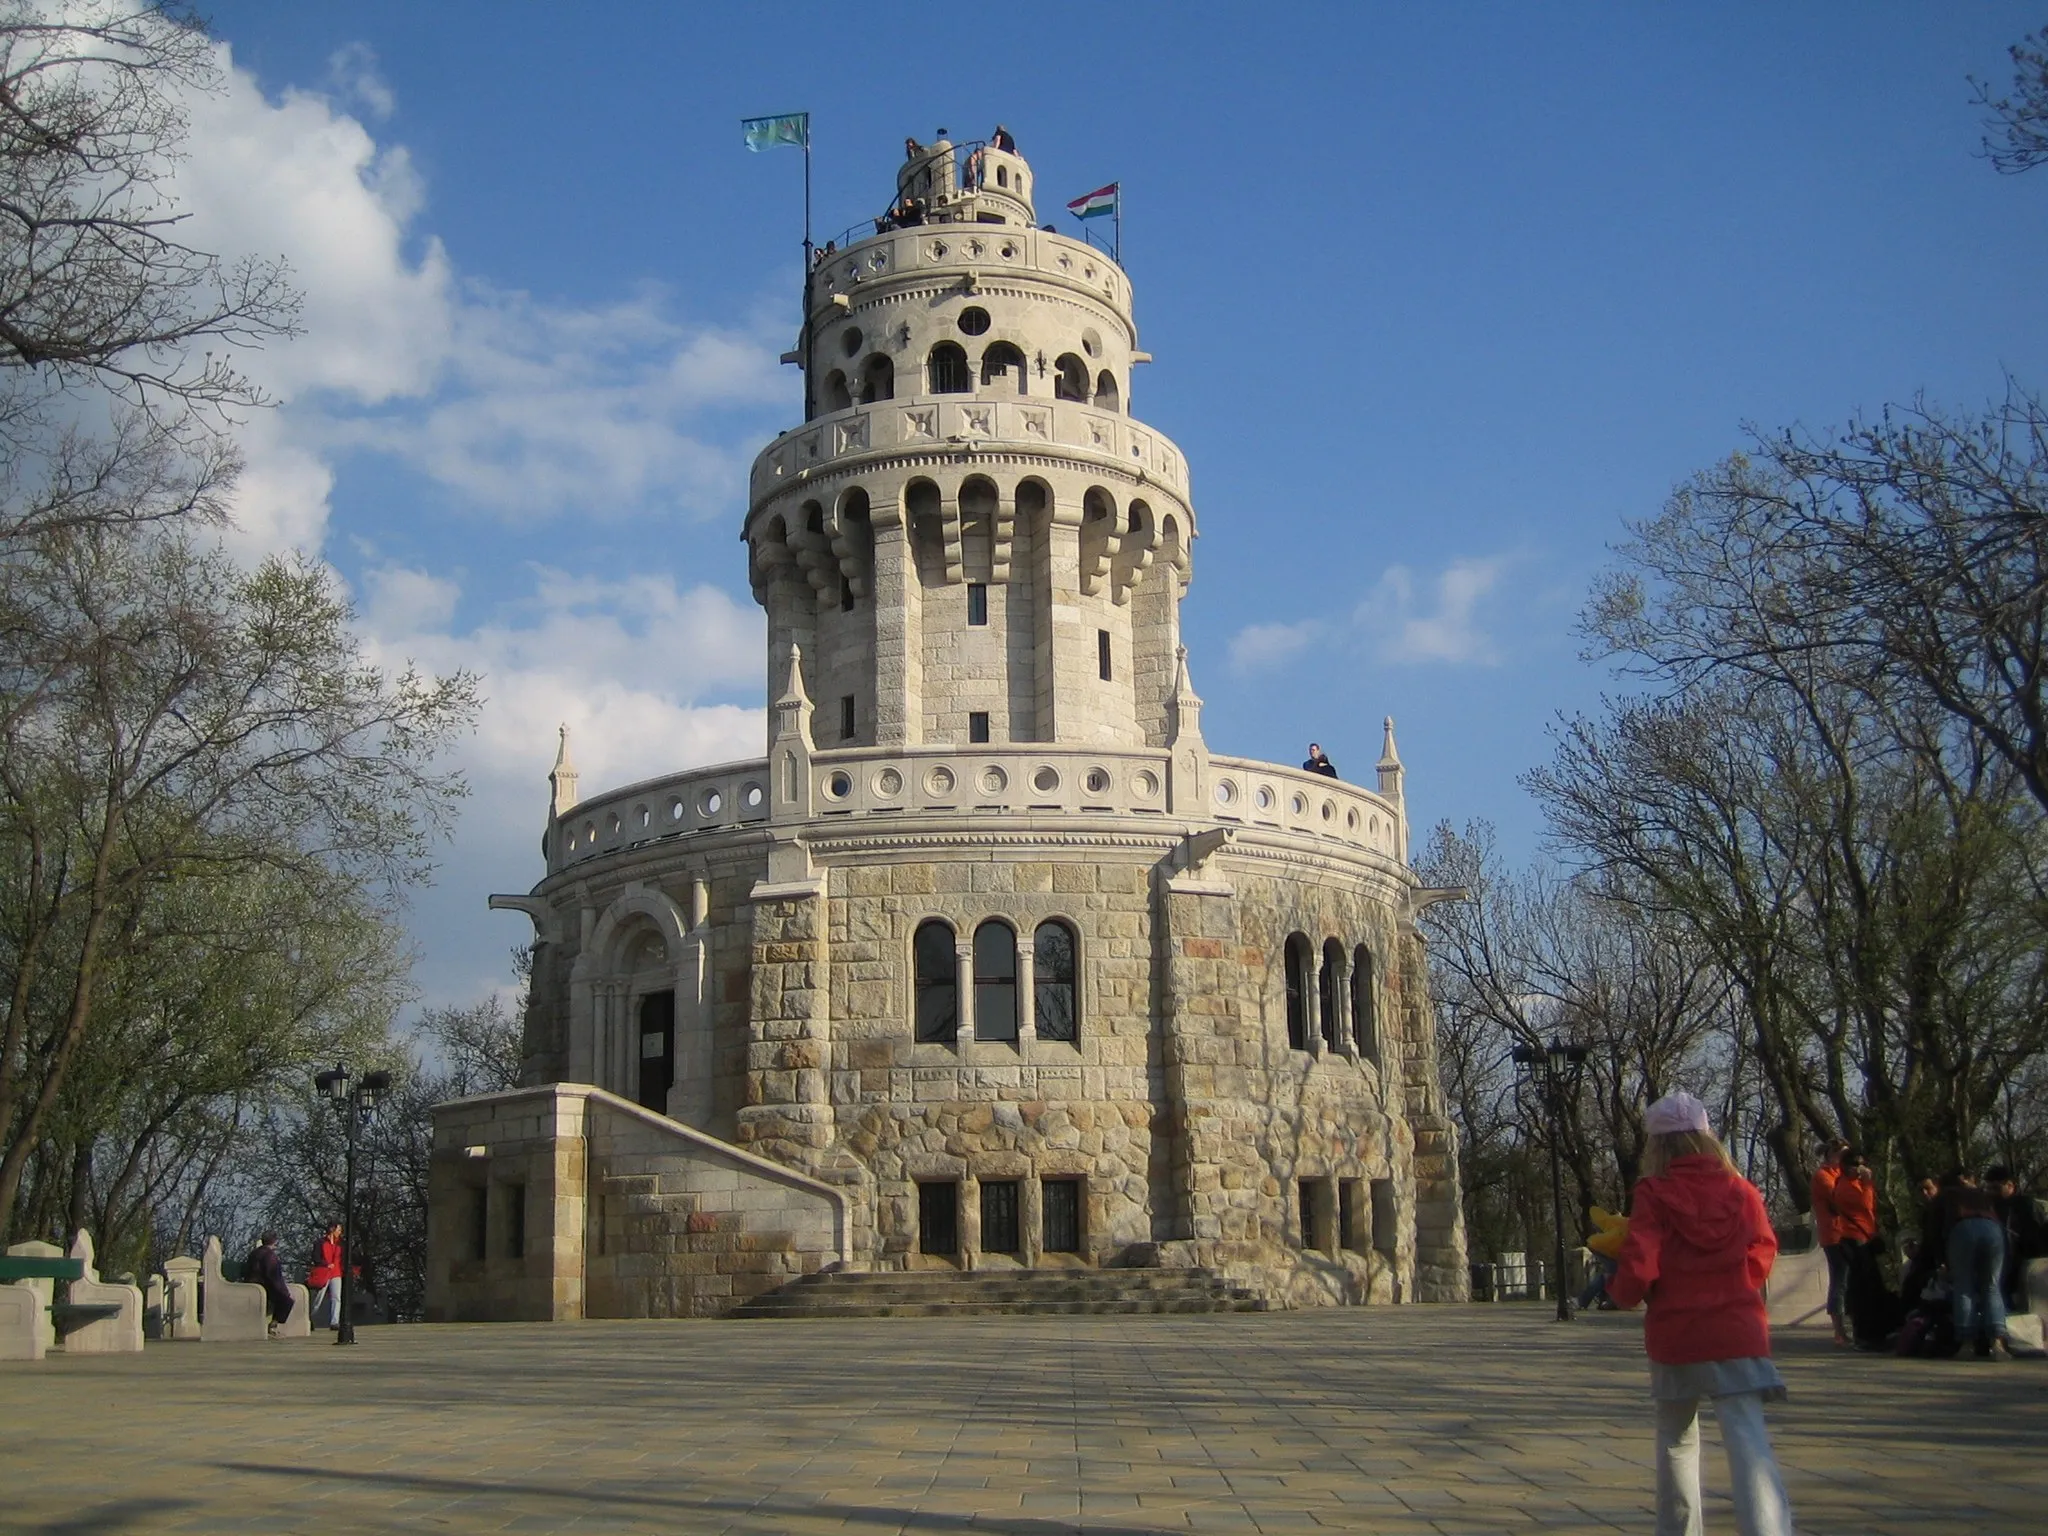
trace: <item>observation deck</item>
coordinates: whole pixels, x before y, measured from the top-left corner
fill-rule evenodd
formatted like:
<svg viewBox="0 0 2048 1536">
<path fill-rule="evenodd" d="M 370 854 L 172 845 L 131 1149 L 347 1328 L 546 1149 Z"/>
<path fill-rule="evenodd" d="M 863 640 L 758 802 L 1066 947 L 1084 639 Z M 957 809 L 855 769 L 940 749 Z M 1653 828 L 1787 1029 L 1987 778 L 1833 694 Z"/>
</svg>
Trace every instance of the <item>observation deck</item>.
<svg viewBox="0 0 2048 1536">
<path fill-rule="evenodd" d="M 1393 801 L 1365 788 L 1281 765 L 1225 756 L 1209 757 L 1208 792 L 1198 798 L 1176 788 L 1170 749 L 1105 749 L 1041 743 L 991 747 L 938 745 L 827 750 L 811 754 L 801 824 L 810 835 L 829 834 L 837 824 L 886 824 L 914 817 L 959 817 L 984 830 L 1013 824 L 1042 830 L 1064 824 L 1078 830 L 1095 821 L 1153 821 L 1180 831 L 1189 823 L 1287 833 L 1393 861 L 1404 860 L 1401 811 Z M 548 873 L 555 873 L 603 856 L 772 822 L 769 763 L 766 757 L 698 768 L 642 781 L 580 802 L 552 822 L 547 840 Z"/>
</svg>

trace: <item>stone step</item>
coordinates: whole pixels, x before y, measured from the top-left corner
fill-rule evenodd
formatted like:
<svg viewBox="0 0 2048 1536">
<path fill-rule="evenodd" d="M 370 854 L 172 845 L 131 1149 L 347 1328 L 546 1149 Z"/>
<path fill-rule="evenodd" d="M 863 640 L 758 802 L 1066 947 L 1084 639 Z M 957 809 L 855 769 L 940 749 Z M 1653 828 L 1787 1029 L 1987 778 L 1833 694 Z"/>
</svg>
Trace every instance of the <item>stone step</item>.
<svg viewBox="0 0 2048 1536">
<path fill-rule="evenodd" d="M 1254 1294 L 1207 1270 L 1018 1269 L 987 1271 L 925 1270 L 854 1273 L 838 1271 L 807 1276 L 741 1304 L 728 1317 L 860 1317 L 965 1315 L 1194 1313 L 1265 1310 L 1265 1303 Z"/>
</svg>

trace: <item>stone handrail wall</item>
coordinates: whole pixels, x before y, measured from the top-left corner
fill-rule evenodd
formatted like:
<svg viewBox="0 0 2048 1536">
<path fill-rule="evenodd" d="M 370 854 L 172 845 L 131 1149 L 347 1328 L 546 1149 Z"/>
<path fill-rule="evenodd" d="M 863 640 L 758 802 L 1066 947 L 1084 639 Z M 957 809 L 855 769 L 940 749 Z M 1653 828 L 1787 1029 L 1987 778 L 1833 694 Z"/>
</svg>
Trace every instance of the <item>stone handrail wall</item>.
<svg viewBox="0 0 2048 1536">
<path fill-rule="evenodd" d="M 830 318 L 838 295 L 857 305 L 864 287 L 879 285 L 898 287 L 923 275 L 942 281 L 958 280 L 964 271 L 972 272 L 977 282 L 1000 283 L 1006 273 L 1017 272 L 1082 292 L 1109 306 L 1128 327 L 1132 289 L 1128 279 L 1111 257 L 1086 242 L 1052 232 L 1020 227 L 954 223 L 913 226 L 864 239 L 819 261 L 810 289 L 814 318 Z"/>
<path fill-rule="evenodd" d="M 803 483 L 812 475 L 871 457 L 964 444 L 1023 449 L 1050 446 L 1100 455 L 1103 462 L 1147 477 L 1185 500 L 1189 494 L 1186 458 L 1169 438 L 1127 415 L 1073 401 L 990 393 L 900 397 L 826 414 L 775 439 L 755 460 L 750 481 L 750 498 L 757 507 L 776 490 Z"/>
<path fill-rule="evenodd" d="M 1003 745 L 852 748 L 812 753 L 808 786 L 811 820 L 827 824 L 840 818 L 946 813 L 1144 817 L 1154 815 L 1295 833 L 1397 858 L 1404 857 L 1399 809 L 1391 801 L 1359 786 L 1271 763 L 1220 756 L 1210 759 L 1208 792 L 1199 805 L 1174 788 L 1167 749 L 1107 749 L 1039 743 Z M 668 837 L 766 823 L 770 815 L 768 763 L 765 759 L 718 765 L 645 781 L 582 802 L 561 818 L 549 836 L 549 871 Z"/>
<path fill-rule="evenodd" d="M 1276 764 L 1215 755 L 1210 760 L 1210 801 L 1205 814 L 1222 823 L 1269 828 L 1333 840 L 1398 858 L 1405 858 L 1401 810 L 1381 795 L 1351 783 Z"/>
<path fill-rule="evenodd" d="M 730 828 L 768 820 L 769 810 L 767 761 L 763 758 L 710 766 L 647 780 L 583 801 L 559 818 L 548 836 L 547 856 L 550 873 L 588 858 L 681 834 Z"/>
</svg>

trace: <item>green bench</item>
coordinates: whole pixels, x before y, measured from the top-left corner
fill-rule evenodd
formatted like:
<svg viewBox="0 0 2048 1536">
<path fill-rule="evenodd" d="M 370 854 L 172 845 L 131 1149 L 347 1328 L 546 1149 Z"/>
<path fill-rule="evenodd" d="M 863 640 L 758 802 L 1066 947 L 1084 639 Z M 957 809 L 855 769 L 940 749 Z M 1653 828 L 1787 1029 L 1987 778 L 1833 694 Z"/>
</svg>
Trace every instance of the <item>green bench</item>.
<svg viewBox="0 0 2048 1536">
<path fill-rule="evenodd" d="M 85 1263 L 82 1258 L 0 1255 L 0 1283 L 27 1280 L 49 1280 L 55 1282 L 73 1282 L 85 1279 Z M 90 1322 L 119 1315 L 122 1310 L 118 1304 L 80 1304 L 53 1300 L 48 1307 L 54 1327 L 59 1334 L 67 1333 Z"/>
</svg>

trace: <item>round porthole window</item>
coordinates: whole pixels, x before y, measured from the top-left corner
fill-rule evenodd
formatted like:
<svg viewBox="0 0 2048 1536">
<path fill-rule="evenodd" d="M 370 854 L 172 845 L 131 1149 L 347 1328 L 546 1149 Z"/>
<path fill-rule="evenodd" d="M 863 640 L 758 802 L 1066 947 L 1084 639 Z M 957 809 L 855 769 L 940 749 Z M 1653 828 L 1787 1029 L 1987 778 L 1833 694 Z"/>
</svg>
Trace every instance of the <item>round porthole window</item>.
<svg viewBox="0 0 2048 1536">
<path fill-rule="evenodd" d="M 969 306 L 961 312 L 957 323 L 960 330 L 970 336 L 979 336 L 984 334 L 990 329 L 991 321 L 988 311 L 978 306 Z"/>
<path fill-rule="evenodd" d="M 1091 358 L 1095 358 L 1100 355 L 1101 343 L 1099 335 L 1092 329 L 1087 329 L 1082 333 L 1081 342 L 1084 353 Z"/>
<path fill-rule="evenodd" d="M 1060 788 L 1060 776 L 1051 766 L 1041 766 L 1033 774 L 1032 783 L 1035 790 L 1043 794 L 1049 794 Z"/>
<path fill-rule="evenodd" d="M 1089 793 L 1095 795 L 1107 794 L 1111 785 L 1110 773 L 1104 768 L 1096 767 L 1089 770 L 1086 776 L 1086 786 Z"/>
<path fill-rule="evenodd" d="M 827 780 L 826 789 L 828 795 L 836 800 L 845 798 L 852 790 L 852 777 L 842 769 L 831 774 Z"/>
<path fill-rule="evenodd" d="M 1226 806 L 1233 804 L 1237 797 L 1237 788 L 1234 782 L 1229 780 L 1222 780 L 1217 783 L 1215 790 L 1215 799 L 1218 804 Z"/>
<path fill-rule="evenodd" d="M 841 334 L 841 344 L 844 354 L 849 357 L 858 353 L 864 342 L 863 332 L 857 327 L 848 327 Z"/>
</svg>

